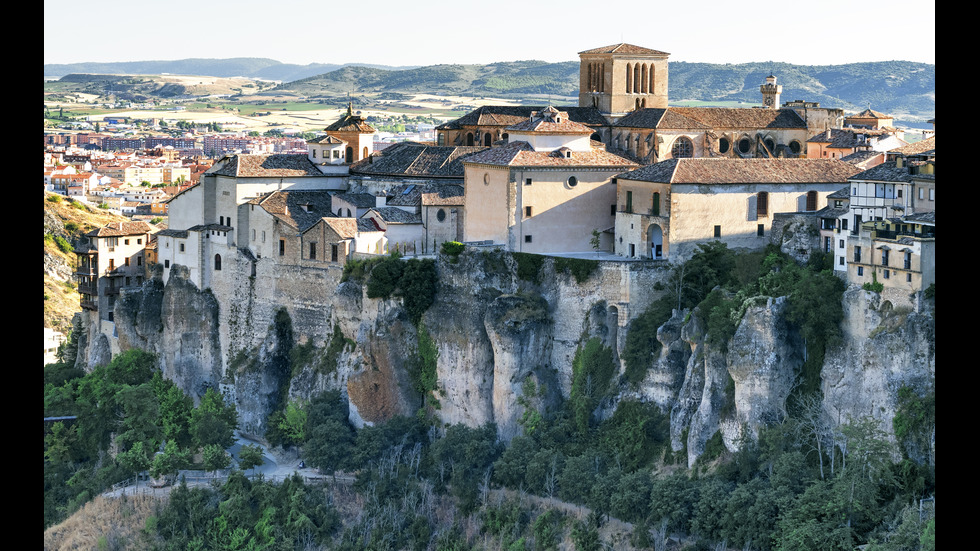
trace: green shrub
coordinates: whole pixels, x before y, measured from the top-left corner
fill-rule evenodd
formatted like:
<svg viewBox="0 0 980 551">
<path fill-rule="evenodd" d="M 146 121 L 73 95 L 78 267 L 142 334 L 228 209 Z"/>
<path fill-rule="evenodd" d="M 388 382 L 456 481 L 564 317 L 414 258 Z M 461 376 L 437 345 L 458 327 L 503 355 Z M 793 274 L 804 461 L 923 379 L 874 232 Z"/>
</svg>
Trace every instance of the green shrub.
<svg viewBox="0 0 980 551">
<path fill-rule="evenodd" d="M 62 197 L 59 195 L 51 195 L 47 197 L 47 201 L 54 203 L 60 203 L 62 201 Z"/>
<path fill-rule="evenodd" d="M 577 283 L 585 283 L 599 266 L 599 261 L 588 259 L 569 258 L 561 257 L 555 257 L 554 262 L 555 272 L 558 273 L 562 272 L 569 273 L 573 275 Z"/>
<path fill-rule="evenodd" d="M 517 264 L 517 275 L 519 279 L 533 283 L 540 283 L 543 264 L 546 256 L 528 253 L 514 252 L 512 254 Z"/>
<path fill-rule="evenodd" d="M 603 346 L 600 338 L 591 338 L 584 346 L 577 349 L 572 364 L 573 373 L 570 400 L 576 424 L 580 432 L 584 433 L 588 431 L 592 413 L 606 394 L 611 379 L 616 369 L 611 348 Z"/>
<path fill-rule="evenodd" d="M 878 282 L 875 271 L 872 271 L 872 281 L 864 283 L 862 287 L 864 290 L 873 292 L 877 293 L 881 293 L 883 289 L 883 283 Z"/>
<path fill-rule="evenodd" d="M 454 241 L 449 242 L 444 242 L 441 246 L 441 253 L 450 256 L 452 262 L 455 262 L 456 258 L 462 253 L 466 246 L 462 243 Z"/>
</svg>

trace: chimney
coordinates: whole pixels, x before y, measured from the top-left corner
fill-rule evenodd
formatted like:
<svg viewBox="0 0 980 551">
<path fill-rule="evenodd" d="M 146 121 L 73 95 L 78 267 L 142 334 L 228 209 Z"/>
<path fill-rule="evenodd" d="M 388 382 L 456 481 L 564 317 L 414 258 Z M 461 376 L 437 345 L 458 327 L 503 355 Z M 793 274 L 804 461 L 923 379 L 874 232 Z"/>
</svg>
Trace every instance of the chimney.
<svg viewBox="0 0 980 551">
<path fill-rule="evenodd" d="M 387 196 L 383 192 L 379 192 L 376 196 L 376 208 L 386 207 Z"/>
</svg>

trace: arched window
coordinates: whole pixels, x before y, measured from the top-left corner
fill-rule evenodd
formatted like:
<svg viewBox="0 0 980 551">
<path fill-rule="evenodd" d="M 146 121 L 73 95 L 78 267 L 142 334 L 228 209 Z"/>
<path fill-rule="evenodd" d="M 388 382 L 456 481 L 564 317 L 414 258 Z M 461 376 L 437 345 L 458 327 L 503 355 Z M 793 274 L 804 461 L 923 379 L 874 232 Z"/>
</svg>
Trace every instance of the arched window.
<svg viewBox="0 0 980 551">
<path fill-rule="evenodd" d="M 647 66 L 645 63 L 642 67 L 642 71 L 641 90 L 642 93 L 647 93 L 648 89 L 647 88 L 648 79 Z"/>
<path fill-rule="evenodd" d="M 634 92 L 639 94 L 641 86 L 641 72 L 640 63 L 634 66 L 633 84 Z"/>
<path fill-rule="evenodd" d="M 729 150 L 730 146 L 730 141 L 726 138 L 721 138 L 719 141 L 719 152 L 721 153 L 725 153 Z"/>
<path fill-rule="evenodd" d="M 214 270 L 216 271 L 220 271 L 221 269 L 221 258 L 220 254 L 216 254 L 214 258 Z"/>
<path fill-rule="evenodd" d="M 674 143 L 672 149 L 672 158 L 693 158 L 693 144 L 690 139 L 680 136 Z"/>
<path fill-rule="evenodd" d="M 369 155 L 369 151 L 367 146 L 366 145 L 363 149 L 363 157 L 361 158 L 367 158 Z"/>
<path fill-rule="evenodd" d="M 649 73 L 649 93 L 655 93 L 655 87 L 654 89 L 655 81 L 655 65 L 651 65 Z"/>
<path fill-rule="evenodd" d="M 768 216 L 768 192 L 762 191 L 757 194 L 756 208 L 757 212 L 756 211 L 757 217 L 763 217 Z"/>
<path fill-rule="evenodd" d="M 490 132 L 487 132 L 484 136 L 484 145 L 488 147 L 492 146 L 492 136 Z"/>
<path fill-rule="evenodd" d="M 627 64 L 626 73 L 626 93 L 633 93 L 633 73 L 631 64 Z"/>
<path fill-rule="evenodd" d="M 474 144 L 474 137 L 472 133 L 467 133 L 466 144 L 468 146 L 473 146 Z"/>
<path fill-rule="evenodd" d="M 807 192 L 806 201 L 806 211 L 813 211 L 817 210 L 817 192 L 812 190 Z"/>
<path fill-rule="evenodd" d="M 790 151 L 795 155 L 797 155 L 801 153 L 802 149 L 802 147 L 799 141 L 795 140 L 793 140 L 789 145 Z"/>
<path fill-rule="evenodd" d="M 353 148 L 349 146 L 349 147 L 346 148 L 346 155 L 345 160 L 348 164 L 349 163 L 353 162 L 354 152 Z"/>
<path fill-rule="evenodd" d="M 654 192 L 653 195 L 652 210 L 651 214 L 655 216 L 660 216 L 660 192 Z"/>
</svg>

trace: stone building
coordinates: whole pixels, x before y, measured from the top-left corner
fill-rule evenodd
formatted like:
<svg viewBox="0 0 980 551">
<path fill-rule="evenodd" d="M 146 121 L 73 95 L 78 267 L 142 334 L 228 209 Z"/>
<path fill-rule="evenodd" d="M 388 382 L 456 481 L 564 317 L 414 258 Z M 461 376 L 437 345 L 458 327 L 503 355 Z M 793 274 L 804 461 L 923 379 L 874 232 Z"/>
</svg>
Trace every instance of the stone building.
<svg viewBox="0 0 980 551">
<path fill-rule="evenodd" d="M 685 260 L 695 251 L 698 243 L 719 239 L 731 248 L 757 249 L 767 245 L 774 214 L 784 212 L 816 212 L 819 205 L 824 205 L 829 195 L 839 190 L 858 169 L 839 160 L 694 158 L 668 160 L 618 175 L 616 179 L 617 191 L 614 250 L 617 255 L 630 258 Z"/>
<path fill-rule="evenodd" d="M 87 233 L 80 240 L 74 251 L 78 259 L 76 274 L 82 309 L 98 312 L 99 319 L 111 322 L 116 299 L 122 290 L 138 288 L 147 276 L 147 264 L 144 251 L 156 229 L 146 222 L 121 222 L 110 224 Z"/>
<path fill-rule="evenodd" d="M 862 223 L 857 233 L 849 239 L 847 247 L 848 264 L 847 279 L 850 284 L 862 285 L 876 281 L 882 285 L 887 294 L 894 294 L 893 304 L 899 305 L 896 300 L 905 305 L 903 298 L 912 296 L 935 283 L 935 212 L 928 212 L 881 220 L 870 221 Z M 914 299 L 908 298 L 909 304 L 914 304 Z"/>
<path fill-rule="evenodd" d="M 464 240 L 502 244 L 510 251 L 552 253 L 592 251 L 593 230 L 602 232 L 613 228 L 616 191 L 612 178 L 617 174 L 637 167 L 637 163 L 592 146 L 590 127 L 571 121 L 567 112 L 549 107 L 508 128 L 508 132 L 524 139 L 487 150 L 465 157 L 465 201 Z"/>
</svg>

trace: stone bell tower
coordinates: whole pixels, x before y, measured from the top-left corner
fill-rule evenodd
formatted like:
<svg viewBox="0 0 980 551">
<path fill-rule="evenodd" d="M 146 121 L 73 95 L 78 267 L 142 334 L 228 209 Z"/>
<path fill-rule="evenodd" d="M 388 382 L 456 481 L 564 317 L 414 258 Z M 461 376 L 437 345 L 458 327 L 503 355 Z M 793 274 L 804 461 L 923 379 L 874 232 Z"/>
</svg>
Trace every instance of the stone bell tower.
<svg viewBox="0 0 980 551">
<path fill-rule="evenodd" d="M 580 52 L 580 78 L 579 107 L 596 107 L 611 123 L 633 111 L 642 108 L 666 108 L 668 100 L 668 53 L 623 43 Z"/>
<path fill-rule="evenodd" d="M 766 82 L 759 87 L 763 98 L 763 104 L 765 108 L 778 109 L 780 106 L 780 96 L 782 89 L 782 85 L 776 85 L 776 76 L 770 75 L 766 78 Z"/>
</svg>

